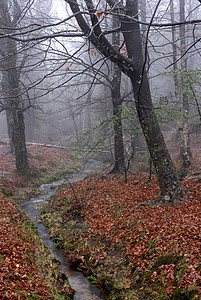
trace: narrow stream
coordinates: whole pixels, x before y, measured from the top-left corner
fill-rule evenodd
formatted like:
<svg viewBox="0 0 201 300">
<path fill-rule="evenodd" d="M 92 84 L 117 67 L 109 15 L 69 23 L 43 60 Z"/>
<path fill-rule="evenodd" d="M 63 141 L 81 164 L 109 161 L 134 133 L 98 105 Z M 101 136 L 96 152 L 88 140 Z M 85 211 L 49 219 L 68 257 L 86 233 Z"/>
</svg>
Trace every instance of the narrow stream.
<svg viewBox="0 0 201 300">
<path fill-rule="evenodd" d="M 71 286 L 75 291 L 74 300 L 94 300 L 105 299 L 101 294 L 99 290 L 94 286 L 88 283 L 85 276 L 80 272 L 71 269 L 66 257 L 61 250 L 56 248 L 53 241 L 49 237 L 46 231 L 45 226 L 41 223 L 36 222 L 36 217 L 40 215 L 40 210 L 36 209 L 35 205 L 39 203 L 45 203 L 48 198 L 52 196 L 55 192 L 51 188 L 54 186 L 64 183 L 64 179 L 63 181 L 53 182 L 49 184 L 44 184 L 39 187 L 47 193 L 39 198 L 33 198 L 29 201 L 25 203 L 21 204 L 21 209 L 28 215 L 32 222 L 36 225 L 39 235 L 42 239 L 45 245 L 49 250 L 52 255 L 60 262 L 60 267 L 67 277 Z M 88 174 L 92 174 L 95 170 L 100 171 L 102 170 L 102 163 L 98 162 L 94 163 L 92 162 L 88 162 L 79 173 L 68 179 L 71 183 L 84 179 Z"/>
</svg>

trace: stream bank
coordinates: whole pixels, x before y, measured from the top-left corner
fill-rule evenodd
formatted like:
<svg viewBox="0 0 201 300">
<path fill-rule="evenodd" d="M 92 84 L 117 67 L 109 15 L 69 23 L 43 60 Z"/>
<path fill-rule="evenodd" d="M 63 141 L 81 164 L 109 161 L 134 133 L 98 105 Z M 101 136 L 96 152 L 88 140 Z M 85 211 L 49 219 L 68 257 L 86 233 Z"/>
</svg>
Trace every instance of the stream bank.
<svg viewBox="0 0 201 300">
<path fill-rule="evenodd" d="M 188 300 L 199 299 L 200 291 L 200 220 L 200 182 L 191 177 L 183 182 L 183 190 L 190 198 L 176 207 L 172 206 L 147 206 L 139 205 L 146 200 L 150 202 L 157 198 L 159 190 L 155 176 L 151 182 L 147 182 L 147 174 L 130 172 L 127 184 L 121 174 L 103 174 L 89 177 L 71 185 L 67 184 L 58 189 L 56 194 L 50 199 L 47 206 L 43 208 L 42 220 L 47 228 L 51 237 L 58 246 L 66 251 L 71 262 L 89 276 L 91 280 L 107 290 L 109 299 L 129 300 L 145 300 L 184 299 Z M 194 257 L 194 266 L 192 269 L 191 258 Z M 184 215 L 188 222 L 183 223 Z M 196 227 L 196 231 L 192 230 L 192 225 Z M 188 277 L 188 287 L 186 284 Z"/>
<path fill-rule="evenodd" d="M 49 184 L 41 184 L 40 189 L 44 191 L 45 195 L 37 198 L 33 198 L 29 201 L 20 205 L 22 210 L 26 213 L 37 228 L 38 234 L 42 238 L 43 242 L 53 256 L 59 263 L 60 267 L 63 272 L 68 278 L 69 282 L 71 286 L 75 291 L 74 300 L 99 300 L 104 299 L 99 290 L 93 285 L 88 282 L 86 278 L 82 273 L 72 269 L 70 265 L 67 261 L 67 258 L 63 252 L 63 251 L 55 247 L 54 242 L 50 238 L 43 224 L 38 222 L 37 219 L 41 214 L 40 210 L 36 208 L 37 205 L 43 203 L 47 203 L 47 199 L 52 196 L 55 192 L 52 188 L 66 182 L 72 183 L 84 179 L 88 175 L 97 171 L 102 171 L 102 162 L 88 162 L 79 172 L 67 180 L 62 180 L 53 182 Z"/>
<path fill-rule="evenodd" d="M 72 300 L 73 295 L 73 291 L 64 273 L 60 270 L 56 261 L 44 245 L 37 233 L 36 228 L 27 216 L 22 211 L 16 203 L 2 193 L 0 193 L 0 248 L 0 299 L 8 300 L 29 299 L 61 299 Z"/>
</svg>

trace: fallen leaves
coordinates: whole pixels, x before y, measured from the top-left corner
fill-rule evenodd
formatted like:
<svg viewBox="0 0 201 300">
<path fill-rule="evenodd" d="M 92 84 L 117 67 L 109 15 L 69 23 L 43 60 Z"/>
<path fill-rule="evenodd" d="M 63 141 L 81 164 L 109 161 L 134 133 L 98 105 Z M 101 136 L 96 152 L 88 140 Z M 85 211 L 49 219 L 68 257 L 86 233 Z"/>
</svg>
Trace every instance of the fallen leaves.
<svg viewBox="0 0 201 300">
<path fill-rule="evenodd" d="M 17 211 L 17 207 L 7 198 L 1 194 L 0 199 L 0 205 L 2 209 L 0 212 L 0 241 L 1 239 L 0 254 L 1 258 L 0 263 L 0 297 L 7 299 L 18 299 L 18 297 L 23 297 L 19 299 L 28 299 L 24 296 L 34 293 L 40 296 L 49 297 L 51 294 L 50 289 L 44 279 L 39 276 L 36 267 L 34 257 L 37 250 L 34 239 L 23 227 L 23 216 Z"/>
<path fill-rule="evenodd" d="M 59 269 L 58 265 L 54 262 L 52 257 L 42 244 L 42 243 L 38 236 L 30 229 L 31 225 L 27 218 L 11 200 L 0 193 L 0 207 L 2 208 L 0 212 L 0 295 L 0 299 L 7 299 L 57 299 L 58 294 L 65 296 L 65 299 L 72 299 L 73 291 L 70 287 L 68 282 L 63 275 L 64 275 Z"/>
<path fill-rule="evenodd" d="M 186 200 L 176 207 L 172 205 L 144 206 L 138 204 L 158 198 L 159 190 L 155 176 L 151 182 L 147 182 L 147 174 L 130 173 L 128 177 L 128 183 L 124 183 L 120 175 L 107 175 L 107 178 L 96 176 L 73 184 L 73 192 L 70 186 L 63 187 L 49 204 L 47 210 L 49 214 L 51 226 L 54 227 L 54 221 L 50 214 L 54 211 L 54 218 L 62 217 L 64 223 L 75 216 L 75 211 L 79 214 L 81 219 L 88 227 L 87 232 L 68 234 L 63 238 L 64 245 L 70 244 L 75 250 L 70 253 L 74 258 L 78 257 L 77 263 L 81 268 L 83 264 L 89 268 L 91 272 L 97 273 L 101 282 L 102 278 L 100 274 L 104 274 L 104 280 L 109 281 L 113 278 L 117 278 L 120 271 L 126 263 L 126 277 L 129 281 L 124 284 L 124 288 L 129 290 L 135 287 L 135 282 L 141 278 L 146 277 L 146 284 L 158 293 L 162 291 L 170 298 L 177 288 L 190 289 L 197 286 L 197 293 L 201 284 L 200 263 L 201 235 L 201 183 L 189 178 L 183 179 L 182 188 L 186 196 Z M 99 256 L 102 251 L 108 254 L 102 261 L 90 258 Z M 120 249 L 123 257 L 117 258 L 116 249 Z M 59 230 L 61 236 L 63 236 L 65 229 L 62 225 Z M 142 290 L 146 292 L 146 286 L 141 286 Z M 75 191 L 77 200 L 75 202 L 74 193 Z M 54 238 L 58 234 L 52 232 Z"/>
<path fill-rule="evenodd" d="M 8 146 L 1 147 L 0 160 L 0 253 L 0 299 L 6 299 L 57 299 L 57 295 L 61 295 L 68 299 L 72 298 L 73 291 L 69 285 L 67 280 L 65 280 L 63 274 L 59 269 L 57 263 L 53 262 L 53 258 L 45 248 L 42 243 L 28 219 L 20 210 L 16 204 L 10 200 L 7 196 L 12 196 L 19 190 L 18 197 L 22 196 L 22 186 L 25 187 L 27 194 L 33 193 L 33 184 L 37 184 L 37 179 L 30 181 L 18 175 L 15 171 L 15 165 L 14 156 L 8 154 Z M 68 161 L 68 155 L 66 151 L 52 148 L 43 148 L 35 146 L 28 147 L 29 153 L 29 157 L 32 170 L 37 169 L 39 175 L 42 169 L 53 169 L 55 164 L 59 164 Z"/>
<path fill-rule="evenodd" d="M 61 189 L 48 204 L 43 220 L 48 225 L 51 235 L 59 247 L 64 247 L 69 254 L 69 260 L 73 262 L 87 274 L 92 274 L 93 280 L 95 275 L 97 283 L 115 289 L 119 292 L 129 293 L 130 290 L 146 300 L 146 293 L 152 293 L 157 296 L 163 294 L 170 298 L 178 290 L 183 292 L 194 290 L 193 294 L 196 300 L 201 292 L 201 272 L 200 263 L 201 235 L 201 182 L 194 177 L 197 172 L 194 164 L 191 168 L 192 176 L 186 177 L 182 182 L 182 188 L 186 198 L 181 204 L 175 207 L 171 205 L 146 206 L 138 204 L 156 199 L 160 193 L 156 178 L 152 175 L 152 181 L 147 183 L 147 174 L 141 173 L 128 173 L 128 183 L 125 183 L 121 175 L 95 176 L 73 184 L 73 189 L 68 185 Z M 0 263 L 3 263 L 0 275 L 0 281 L 7 272 L 10 265 L 12 272 L 12 280 L 8 281 L 13 293 L 14 287 L 11 282 L 16 285 L 27 280 L 27 272 L 23 272 L 23 257 L 17 257 L 18 249 L 16 245 L 11 252 L 7 253 L 6 258 L 0 247 Z M 2 204 L 1 222 L 8 224 L 12 223 L 17 225 L 20 221 L 12 203 L 8 202 L 6 210 Z M 38 168 L 51 166 L 50 152 L 36 150 L 31 162 Z M 11 177 L 11 182 L 6 181 L 8 188 L 7 193 L 12 192 L 13 184 L 17 182 L 17 178 Z M 7 169 L 11 168 L 12 163 L 9 156 Z M 40 288 L 36 277 L 34 288 Z M 59 155 L 55 153 L 55 161 L 60 161 Z M 9 251 L 9 246 L 3 246 L 4 251 Z M 5 182 L 1 185 L 5 190 Z M 198 161 L 197 169 L 201 166 Z M 11 234 L 15 229 L 11 228 Z"/>
</svg>

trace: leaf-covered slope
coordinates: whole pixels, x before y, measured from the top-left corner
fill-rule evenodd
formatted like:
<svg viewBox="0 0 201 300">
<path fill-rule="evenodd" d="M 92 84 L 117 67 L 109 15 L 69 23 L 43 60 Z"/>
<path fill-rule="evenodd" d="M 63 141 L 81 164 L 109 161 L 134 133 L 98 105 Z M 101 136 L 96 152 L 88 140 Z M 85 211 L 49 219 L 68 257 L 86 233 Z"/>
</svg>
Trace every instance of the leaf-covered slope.
<svg viewBox="0 0 201 300">
<path fill-rule="evenodd" d="M 24 214 L 22 214 L 16 205 L 12 201 L 1 194 L 0 197 L 0 205 L 1 209 L 0 214 L 0 293 L 0 299 L 59 299 L 57 295 L 65 295 L 66 299 L 71 299 L 70 295 L 72 290 L 67 281 L 59 270 L 58 265 L 54 262 L 52 257 L 42 244 L 38 236 L 34 233 L 34 229 Z"/>
<path fill-rule="evenodd" d="M 69 259 L 83 269 L 96 282 L 111 290 L 110 295 L 114 294 L 114 299 L 149 299 L 149 297 L 156 297 L 153 299 L 169 299 L 173 296 L 177 298 L 182 295 L 187 299 L 196 299 L 201 292 L 201 259 L 200 255 L 201 243 L 201 181 L 193 176 L 187 177 L 182 183 L 185 198 L 179 206 L 166 205 L 140 205 L 146 202 L 157 198 L 159 190 L 155 177 L 151 182 L 147 182 L 147 175 L 130 173 L 126 184 L 121 176 L 106 175 L 93 177 L 73 184 L 73 189 L 69 186 L 64 186 L 52 200 L 46 209 L 47 214 L 43 218 L 44 222 L 50 227 L 50 233 L 60 247 L 65 247 L 69 254 Z"/>
</svg>

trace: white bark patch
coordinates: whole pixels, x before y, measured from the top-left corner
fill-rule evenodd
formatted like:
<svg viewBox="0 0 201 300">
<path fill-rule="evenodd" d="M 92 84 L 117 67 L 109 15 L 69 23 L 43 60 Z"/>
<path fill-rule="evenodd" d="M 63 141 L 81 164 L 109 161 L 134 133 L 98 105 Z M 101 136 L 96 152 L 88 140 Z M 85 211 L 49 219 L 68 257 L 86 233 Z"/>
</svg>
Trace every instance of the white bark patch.
<svg viewBox="0 0 201 300">
<path fill-rule="evenodd" d="M 165 195 L 164 198 L 165 203 L 171 202 L 170 201 L 170 196 L 169 195 Z"/>
</svg>

